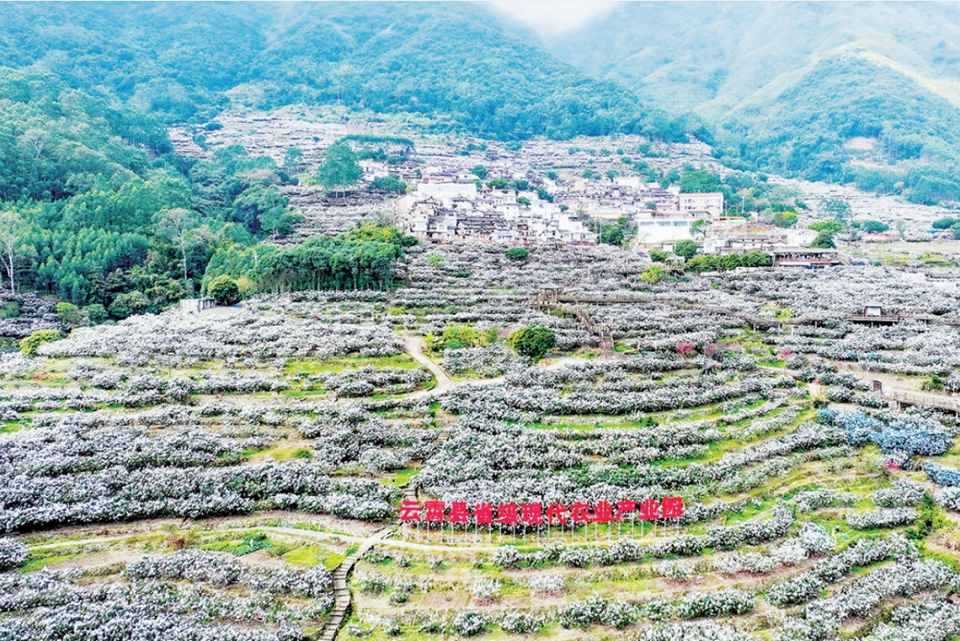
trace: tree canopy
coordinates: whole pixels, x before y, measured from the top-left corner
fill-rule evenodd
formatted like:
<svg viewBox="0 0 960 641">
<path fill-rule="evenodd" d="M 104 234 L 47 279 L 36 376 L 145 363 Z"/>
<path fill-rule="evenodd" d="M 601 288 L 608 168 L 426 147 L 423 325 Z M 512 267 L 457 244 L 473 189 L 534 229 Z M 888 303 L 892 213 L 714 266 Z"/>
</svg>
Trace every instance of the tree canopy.
<svg viewBox="0 0 960 641">
<path fill-rule="evenodd" d="M 346 141 L 337 141 L 326 150 L 323 163 L 317 169 L 316 177 L 327 190 L 338 192 L 355 185 L 363 177 L 363 171 L 358 162 L 358 156 Z"/>
</svg>

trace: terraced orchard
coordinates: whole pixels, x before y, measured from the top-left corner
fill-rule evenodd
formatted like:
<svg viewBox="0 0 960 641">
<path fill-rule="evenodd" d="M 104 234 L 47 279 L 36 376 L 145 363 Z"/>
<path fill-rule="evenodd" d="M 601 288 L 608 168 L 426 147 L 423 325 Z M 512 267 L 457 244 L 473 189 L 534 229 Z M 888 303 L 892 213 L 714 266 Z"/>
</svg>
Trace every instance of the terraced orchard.
<svg viewBox="0 0 960 641">
<path fill-rule="evenodd" d="M 960 390 L 956 296 L 887 267 L 858 266 L 813 273 L 753 270 L 644 281 L 642 261 L 614 248 L 533 248 L 524 263 L 504 259 L 505 247 L 466 245 L 409 249 L 404 286 L 391 291 L 259 295 L 240 307 L 134 317 L 113 325 L 83 328 L 38 348 L 37 355 L 0 354 L 0 638 L 15 640 L 165 640 L 436 639 L 466 636 L 718 641 L 895 640 L 948 640 L 959 636 L 960 451 L 950 395 Z M 892 313 L 922 307 L 932 317 L 875 327 L 848 319 L 877 298 Z M 522 356 L 514 331 L 528 327 L 548 328 L 554 345 L 540 360 Z"/>
</svg>

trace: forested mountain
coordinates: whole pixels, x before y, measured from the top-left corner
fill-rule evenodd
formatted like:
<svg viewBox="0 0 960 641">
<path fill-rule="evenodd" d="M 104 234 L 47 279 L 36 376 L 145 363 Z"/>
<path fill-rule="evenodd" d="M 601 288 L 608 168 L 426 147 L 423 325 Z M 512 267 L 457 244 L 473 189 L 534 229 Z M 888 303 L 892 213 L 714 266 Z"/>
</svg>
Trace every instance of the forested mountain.
<svg viewBox="0 0 960 641">
<path fill-rule="evenodd" d="M 174 156 L 161 122 L 146 115 L 119 108 L 67 86 L 51 74 L 0 68 L 0 222 L 4 243 L 11 242 L 17 256 L 15 278 L 19 287 L 54 294 L 77 305 L 92 306 L 91 315 L 123 317 L 134 311 L 156 310 L 195 291 L 211 255 L 220 247 L 253 245 L 260 237 L 288 230 L 293 216 L 276 185 L 287 178 L 268 157 L 250 158 L 240 146 L 219 150 L 211 160 L 195 162 Z"/>
<path fill-rule="evenodd" d="M 337 103 L 389 113 L 413 111 L 476 134 L 507 139 L 542 134 L 557 137 L 604 134 L 616 131 L 648 133 L 655 137 L 678 141 L 699 128 L 697 121 L 671 121 L 664 113 L 644 109 L 635 96 L 614 83 L 592 80 L 540 49 L 532 39 L 506 25 L 482 6 L 463 3 L 363 3 L 0 3 L 0 65 L 14 67 L 38 64 L 58 75 L 71 86 L 106 97 L 116 97 L 133 107 L 161 115 L 166 121 L 204 121 L 231 102 L 264 108 L 300 103 L 313 104 Z"/>
<path fill-rule="evenodd" d="M 866 188 L 902 192 L 917 202 L 935 202 L 943 198 L 960 199 L 960 186 L 951 177 L 960 160 L 960 7 L 955 3 L 658 3 L 624 3 L 575 32 L 547 44 L 554 53 L 588 73 L 616 80 L 634 91 L 643 102 L 679 112 L 692 109 L 712 126 L 725 154 L 758 163 L 762 167 L 811 179 L 854 180 Z"/>
</svg>

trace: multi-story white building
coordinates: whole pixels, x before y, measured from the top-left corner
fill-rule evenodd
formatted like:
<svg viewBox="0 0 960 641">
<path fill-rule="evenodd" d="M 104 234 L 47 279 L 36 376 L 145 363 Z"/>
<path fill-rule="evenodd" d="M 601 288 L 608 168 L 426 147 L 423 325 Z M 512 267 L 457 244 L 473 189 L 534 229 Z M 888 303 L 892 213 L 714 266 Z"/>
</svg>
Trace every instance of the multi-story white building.
<svg viewBox="0 0 960 641">
<path fill-rule="evenodd" d="M 669 211 L 649 210 L 643 209 L 635 217 L 635 222 L 637 226 L 637 238 L 639 243 L 648 244 L 687 239 L 692 239 L 691 227 L 696 220 L 711 220 L 710 214 L 705 211 Z"/>
<path fill-rule="evenodd" d="M 724 200 L 722 193 L 680 193 L 678 196 L 678 209 L 682 211 L 706 211 L 713 217 L 719 217 L 723 214 Z"/>
<path fill-rule="evenodd" d="M 477 198 L 478 192 L 475 182 L 444 181 L 430 182 L 423 181 L 417 186 L 416 195 L 416 200 L 423 200 L 433 198 L 445 200 L 447 199 L 462 198 L 473 200 Z"/>
</svg>

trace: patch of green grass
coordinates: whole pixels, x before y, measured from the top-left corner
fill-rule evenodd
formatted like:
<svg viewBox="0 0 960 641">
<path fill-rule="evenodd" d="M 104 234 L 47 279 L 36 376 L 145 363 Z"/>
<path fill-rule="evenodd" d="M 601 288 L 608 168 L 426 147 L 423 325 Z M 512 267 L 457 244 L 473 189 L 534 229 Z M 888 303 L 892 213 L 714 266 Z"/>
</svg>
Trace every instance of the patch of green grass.
<svg viewBox="0 0 960 641">
<path fill-rule="evenodd" d="M 242 556 L 256 551 L 270 548 L 273 544 L 269 541 L 264 533 L 252 533 L 241 539 L 224 539 L 207 542 L 201 545 L 201 549 L 215 551 L 227 552 L 238 556 Z"/>
<path fill-rule="evenodd" d="M 381 479 L 382 484 L 394 486 L 402 486 L 409 482 L 409 480 L 417 474 L 419 470 L 415 468 L 404 468 L 393 473 L 391 476 Z"/>
<path fill-rule="evenodd" d="M 21 425 L 19 421 L 9 421 L 3 423 L 2 427 L 0 427 L 0 434 L 5 433 L 12 433 L 21 430 Z"/>
<path fill-rule="evenodd" d="M 55 555 L 37 558 L 30 557 L 27 562 L 18 569 L 22 573 L 37 571 L 47 566 L 79 556 L 79 553 Z"/>
<path fill-rule="evenodd" d="M 405 353 L 387 356 L 375 357 L 350 356 L 325 359 L 314 359 L 288 360 L 284 366 L 284 374 L 291 375 L 304 373 L 339 372 L 346 369 L 354 369 L 366 366 L 372 366 L 376 368 L 388 368 L 411 369 L 418 367 L 419 363 Z"/>
<path fill-rule="evenodd" d="M 781 368 L 785 368 L 787 362 L 783 360 L 772 360 L 768 359 L 766 360 L 762 360 L 758 362 L 758 366 L 768 367 Z"/>
<path fill-rule="evenodd" d="M 344 555 L 335 553 L 315 546 L 304 546 L 292 550 L 281 556 L 286 561 L 294 565 L 309 566 L 323 565 L 327 569 L 331 570 L 336 568 L 346 557 Z"/>
</svg>

